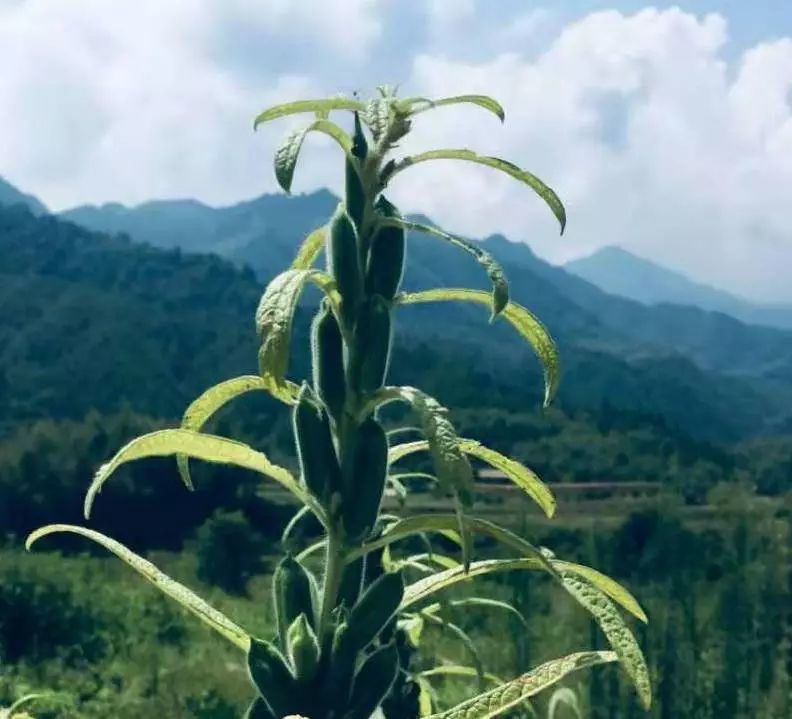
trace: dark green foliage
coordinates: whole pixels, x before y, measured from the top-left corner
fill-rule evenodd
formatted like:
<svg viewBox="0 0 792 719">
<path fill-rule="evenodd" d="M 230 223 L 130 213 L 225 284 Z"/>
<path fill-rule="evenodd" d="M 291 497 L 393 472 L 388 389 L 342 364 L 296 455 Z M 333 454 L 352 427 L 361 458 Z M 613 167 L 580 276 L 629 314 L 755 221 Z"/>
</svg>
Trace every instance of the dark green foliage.
<svg viewBox="0 0 792 719">
<path fill-rule="evenodd" d="M 367 263 L 365 284 L 367 293 L 380 295 L 387 300 L 393 300 L 401 282 L 405 265 L 406 233 L 402 227 L 382 226 L 375 233 L 372 239 Z M 377 208 L 381 216 L 385 218 L 396 218 L 400 216 L 396 208 L 387 201 L 384 197 L 380 197 L 377 203 Z"/>
<path fill-rule="evenodd" d="M 342 621 L 334 628 L 328 666 L 325 672 L 320 686 L 319 699 L 321 703 L 327 706 L 344 706 L 348 701 L 358 650 L 347 621 Z"/>
<path fill-rule="evenodd" d="M 398 668 L 398 655 L 395 644 L 391 643 L 374 651 L 364 662 L 355 677 L 350 702 L 351 710 L 349 715 L 351 719 L 368 719 L 376 708 L 382 701 L 389 691 L 395 679 Z"/>
<path fill-rule="evenodd" d="M 400 571 L 395 573 L 386 573 L 377 578 L 365 591 L 358 602 L 351 611 L 349 622 L 357 649 L 365 649 L 388 624 L 395 614 L 401 602 L 404 591 L 404 580 Z"/>
<path fill-rule="evenodd" d="M 278 628 L 282 646 L 286 646 L 288 626 L 302 614 L 313 624 L 315 620 L 314 598 L 315 588 L 313 579 L 304 566 L 290 555 L 286 555 L 280 562 L 276 568 L 272 579 L 274 605 L 278 621 Z"/>
<path fill-rule="evenodd" d="M 248 654 L 248 669 L 252 680 L 271 712 L 278 717 L 293 713 L 297 710 L 301 698 L 298 694 L 295 679 L 289 668 L 283 655 L 269 642 L 253 639 Z"/>
<path fill-rule="evenodd" d="M 348 608 L 354 606 L 359 597 L 363 584 L 365 569 L 367 562 L 365 557 L 362 557 L 349 563 L 345 566 L 338 594 L 338 599 L 339 605 L 343 605 Z"/>
<path fill-rule="evenodd" d="M 308 385 L 304 383 L 294 410 L 294 428 L 302 477 L 309 490 L 321 501 L 326 501 L 332 493 L 341 490 L 341 472 L 333 442 L 329 419 L 323 407 L 316 402 Z"/>
<path fill-rule="evenodd" d="M 363 392 L 373 392 L 382 387 L 388 369 L 391 347 L 391 310 L 388 302 L 380 295 L 371 295 L 361 307 L 354 329 L 355 344 L 360 349 L 351 354 L 349 373 L 352 382 Z"/>
<path fill-rule="evenodd" d="M 329 271 L 335 281 L 342 298 L 342 310 L 345 321 L 351 325 L 361 298 L 362 286 L 362 278 L 358 248 L 358 240 L 355 228 L 342 202 L 339 206 L 330 222 L 327 253 Z"/>
<path fill-rule="evenodd" d="M 265 701 L 260 698 L 256 698 L 250 705 L 245 714 L 244 719 L 278 719 L 268 706 Z"/>
<path fill-rule="evenodd" d="M 358 429 L 355 446 L 352 451 L 352 467 L 350 481 L 345 484 L 342 508 L 344 528 L 348 538 L 360 539 L 370 533 L 374 526 L 380 506 L 388 469 L 388 439 L 382 426 L 376 419 L 368 418 Z"/>
<path fill-rule="evenodd" d="M 328 302 L 324 301 L 313 321 L 311 339 L 314 389 L 333 417 L 338 418 L 343 410 L 346 394 L 343 341 L 340 328 Z"/>
<path fill-rule="evenodd" d="M 248 580 L 255 574 L 262 570 L 261 554 L 264 548 L 263 540 L 252 528 L 241 512 L 229 512 L 218 509 L 199 529 L 196 534 L 195 551 L 198 562 L 197 574 L 200 579 L 208 584 L 217 586 L 232 594 L 245 594 Z"/>
</svg>

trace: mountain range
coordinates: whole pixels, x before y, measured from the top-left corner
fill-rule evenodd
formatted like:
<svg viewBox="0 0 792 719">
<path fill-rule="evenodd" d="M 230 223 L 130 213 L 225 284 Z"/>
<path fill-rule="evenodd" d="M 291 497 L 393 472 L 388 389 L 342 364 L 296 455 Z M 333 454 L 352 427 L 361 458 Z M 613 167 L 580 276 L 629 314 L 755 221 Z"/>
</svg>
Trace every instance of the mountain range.
<svg viewBox="0 0 792 719">
<path fill-rule="evenodd" d="M 155 201 L 131 209 L 117 204 L 76 208 L 57 216 L 42 215 L 41 204 L 23 193 L 6 191 L 4 197 L 29 205 L 31 212 L 14 206 L 0 210 L 0 301 L 0 407 L 9 417 L 78 416 L 92 405 L 105 411 L 128 401 L 141 411 L 175 416 L 196 391 L 232 373 L 255 371 L 253 338 L 247 328 L 263 284 L 291 261 L 300 239 L 327 219 L 338 201 L 328 190 L 297 196 L 267 195 L 226 208 L 213 208 L 194 201 Z M 493 235 L 480 243 L 504 264 L 514 299 L 530 308 L 548 325 L 560 345 L 564 369 L 560 405 L 572 411 L 601 411 L 603 407 L 634 415 L 651 416 L 694 437 L 714 441 L 730 441 L 763 433 L 782 433 L 792 428 L 792 332 L 747 324 L 723 313 L 670 304 L 648 305 L 608 293 L 572 273 L 542 261 L 527 246 Z M 482 308 L 439 305 L 404 308 L 399 317 L 400 352 L 410 356 L 410 370 L 397 380 L 418 384 L 430 374 L 435 387 L 475 400 L 485 384 L 499 403 L 537 406 L 540 378 L 535 360 L 502 321 L 488 329 Z M 486 275 L 472 259 L 433 237 L 410 236 L 406 289 L 446 286 L 487 287 Z M 308 313 L 298 320 L 297 337 L 304 339 Z M 307 368 L 305 352 L 296 361 L 297 373 Z M 439 359 L 448 372 L 431 371 Z M 87 383 L 96 397 L 79 392 Z M 118 358 L 117 366 L 108 366 L 107 357 Z"/>
</svg>

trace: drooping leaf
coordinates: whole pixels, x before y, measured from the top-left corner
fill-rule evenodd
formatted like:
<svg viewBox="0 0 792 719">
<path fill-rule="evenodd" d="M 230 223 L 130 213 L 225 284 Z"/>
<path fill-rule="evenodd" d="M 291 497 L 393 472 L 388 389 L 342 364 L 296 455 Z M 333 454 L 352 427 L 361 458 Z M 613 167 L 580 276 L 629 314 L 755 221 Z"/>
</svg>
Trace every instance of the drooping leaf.
<svg viewBox="0 0 792 719">
<path fill-rule="evenodd" d="M 613 603 L 605 594 L 583 578 L 571 571 L 560 568 L 564 588 L 580 604 L 590 612 L 602 630 L 619 659 L 625 671 L 632 681 L 642 705 L 648 710 L 652 700 L 651 684 L 647 665 L 642 652 L 633 634 Z"/>
<path fill-rule="evenodd" d="M 274 166 L 276 178 L 280 186 L 287 194 L 291 192 L 291 186 L 296 165 L 303 142 L 309 132 L 320 132 L 334 139 L 346 154 L 351 153 L 352 143 L 351 138 L 337 125 L 325 119 L 317 119 L 309 125 L 290 132 L 276 151 L 274 158 Z"/>
<path fill-rule="evenodd" d="M 482 95 L 460 95 L 436 100 L 432 100 L 425 98 L 409 98 L 401 101 L 410 107 L 412 114 L 416 114 L 430 110 L 439 107 L 457 104 L 473 104 L 483 108 L 493 113 L 499 118 L 502 123 L 505 119 L 505 114 L 501 105 L 494 99 L 488 96 Z M 422 107 L 415 107 L 422 104 Z"/>
<path fill-rule="evenodd" d="M 433 595 L 437 592 L 461 582 L 466 582 L 477 576 L 506 571 L 546 571 L 545 565 L 535 557 L 483 560 L 472 563 L 468 572 L 464 572 L 461 566 L 453 567 L 417 581 L 406 588 L 402 604 L 402 610 Z M 549 560 L 560 576 L 564 572 L 569 572 L 594 585 L 632 614 L 645 622 L 646 616 L 639 604 L 627 590 L 612 579 L 596 571 L 584 566 L 555 559 Z"/>
<path fill-rule="evenodd" d="M 563 234 L 566 223 L 566 215 L 564 207 L 556 193 L 536 176 L 506 160 L 500 158 L 480 155 L 468 149 L 441 149 L 426 152 L 403 158 L 394 168 L 390 177 L 411 166 L 419 163 L 434 160 L 461 160 L 483 165 L 503 172 L 527 185 L 532 189 L 544 200 L 558 220 Z"/>
<path fill-rule="evenodd" d="M 581 652 L 547 662 L 520 677 L 463 702 L 448 710 L 431 716 L 430 719 L 489 719 L 500 715 L 517 706 L 526 700 L 560 681 L 573 672 L 598 665 L 616 661 L 617 657 L 614 652 Z"/>
<path fill-rule="evenodd" d="M 78 534 L 96 542 L 121 559 L 143 576 L 161 591 L 176 601 L 212 628 L 245 652 L 249 649 L 250 635 L 220 612 L 212 607 L 186 587 L 168 576 L 147 560 L 136 554 L 120 543 L 96 531 L 78 526 L 63 524 L 53 524 L 38 529 L 29 535 L 26 541 L 28 551 L 36 541 L 48 535 L 62 532 Z"/>
<path fill-rule="evenodd" d="M 311 232 L 302 243 L 295 258 L 291 264 L 290 269 L 297 270 L 306 270 L 310 269 L 325 246 L 327 227 L 323 226 Z"/>
<path fill-rule="evenodd" d="M 386 219 L 382 224 L 393 224 L 403 227 L 408 230 L 425 233 L 446 241 L 472 255 L 484 268 L 493 286 L 492 295 L 492 311 L 491 320 L 501 313 L 509 301 L 509 286 L 503 268 L 492 255 L 477 244 L 460 237 L 447 233 L 435 227 L 398 218 Z"/>
<path fill-rule="evenodd" d="M 427 606 L 422 609 L 422 613 L 436 614 L 446 608 L 459 608 L 476 607 L 488 609 L 495 609 L 507 612 L 516 618 L 524 627 L 527 631 L 528 626 L 526 621 L 522 614 L 512 605 L 504 601 L 481 597 L 468 597 L 462 599 L 450 600 L 446 602 L 437 602 Z"/>
<path fill-rule="evenodd" d="M 260 124 L 286 116 L 308 112 L 321 113 L 320 119 L 324 118 L 329 111 L 338 110 L 361 111 L 366 107 L 362 102 L 349 98 L 337 97 L 332 98 L 296 101 L 271 107 L 259 114 L 254 121 L 254 129 L 257 129 Z"/>
<path fill-rule="evenodd" d="M 189 405 L 182 418 L 181 428 L 199 432 L 212 416 L 227 403 L 243 394 L 253 391 L 269 391 L 269 387 L 260 376 L 248 375 L 235 378 L 222 382 L 208 389 Z M 190 475 L 188 458 L 184 455 L 177 454 L 177 463 L 180 475 L 187 487 L 192 489 L 193 485 Z M 296 384 L 286 382 L 286 385 L 295 396 L 300 389 Z M 284 400 L 283 395 L 277 398 Z"/>
<path fill-rule="evenodd" d="M 565 687 L 559 687 L 553 693 L 548 704 L 548 719 L 556 719 L 559 707 L 563 705 L 567 707 L 570 712 L 574 713 L 576 719 L 584 719 L 577 696 L 572 689 Z"/>
<path fill-rule="evenodd" d="M 551 491 L 543 481 L 531 470 L 518 462 L 484 446 L 475 440 L 462 438 L 459 442 L 463 452 L 487 463 L 491 466 L 501 471 L 515 484 L 526 492 L 542 509 L 548 517 L 552 517 L 555 511 L 556 503 Z M 411 453 L 428 449 L 428 444 L 424 441 L 416 441 L 392 447 L 389 453 L 391 463 Z"/>
<path fill-rule="evenodd" d="M 107 480 L 118 467 L 128 462 L 149 457 L 161 457 L 181 454 L 193 458 L 214 463 L 227 464 L 258 472 L 272 478 L 295 495 L 303 503 L 311 507 L 320 520 L 324 522 L 324 513 L 315 501 L 288 470 L 272 463 L 266 456 L 243 443 L 217 436 L 184 429 L 164 429 L 138 437 L 126 445 L 109 461 L 101 466 L 95 475 L 86 495 L 84 506 L 85 516 L 89 516 L 95 498 Z"/>
<path fill-rule="evenodd" d="M 290 269 L 278 275 L 270 282 L 262 296 L 257 309 L 255 319 L 256 329 L 262 341 L 259 353 L 259 365 L 261 376 L 268 389 L 273 395 L 286 401 L 294 401 L 290 388 L 294 386 L 286 380 L 289 357 L 293 315 L 299 297 L 308 282 L 313 282 L 324 291 L 334 308 L 340 307 L 340 299 L 331 278 L 323 272 L 310 269 Z"/>
<path fill-rule="evenodd" d="M 419 715 L 422 719 L 431 715 L 433 710 L 433 705 L 436 700 L 433 690 L 430 684 L 425 678 L 418 676 L 415 680 L 419 688 L 418 702 L 419 706 Z"/>
<path fill-rule="evenodd" d="M 503 310 L 502 315 L 530 344 L 543 366 L 545 383 L 545 407 L 549 404 L 556 392 L 560 373 L 560 365 L 558 353 L 555 343 L 547 330 L 539 320 L 525 308 L 511 300 Z M 468 301 L 490 306 L 491 298 L 486 292 L 460 288 L 443 288 L 423 291 L 415 293 L 403 293 L 398 297 L 399 304 L 410 304 L 443 301 Z"/>
</svg>

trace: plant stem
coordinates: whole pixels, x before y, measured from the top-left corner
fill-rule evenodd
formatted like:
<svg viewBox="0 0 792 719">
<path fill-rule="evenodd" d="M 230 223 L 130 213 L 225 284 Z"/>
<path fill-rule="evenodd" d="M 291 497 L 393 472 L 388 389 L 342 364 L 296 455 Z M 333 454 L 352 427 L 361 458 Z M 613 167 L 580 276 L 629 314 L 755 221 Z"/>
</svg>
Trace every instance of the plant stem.
<svg viewBox="0 0 792 719">
<path fill-rule="evenodd" d="M 346 559 L 343 543 L 340 540 L 337 530 L 331 528 L 328 532 L 328 540 L 326 550 L 325 575 L 322 596 L 322 605 L 319 623 L 320 635 L 324 636 L 327 633 L 332 612 L 335 608 Z"/>
</svg>

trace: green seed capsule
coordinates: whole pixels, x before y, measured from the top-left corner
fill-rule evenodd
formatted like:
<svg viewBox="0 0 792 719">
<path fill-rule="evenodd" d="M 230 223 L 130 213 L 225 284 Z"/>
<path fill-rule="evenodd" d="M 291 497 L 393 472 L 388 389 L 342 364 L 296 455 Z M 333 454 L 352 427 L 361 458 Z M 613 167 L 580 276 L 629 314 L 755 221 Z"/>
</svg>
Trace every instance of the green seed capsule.
<svg viewBox="0 0 792 719">
<path fill-rule="evenodd" d="M 345 185 L 347 210 L 357 229 L 361 229 L 365 212 L 366 198 L 365 191 L 360 173 L 362 164 L 368 154 L 368 146 L 358 113 L 355 113 L 355 127 L 351 155 L 347 157 L 345 169 Z"/>
<path fill-rule="evenodd" d="M 304 614 L 311 625 L 315 626 L 314 598 L 316 593 L 316 582 L 306 569 L 295 559 L 290 555 L 286 555 L 277 566 L 272 578 L 274 604 L 281 646 L 286 647 L 288 628 L 297 617 Z"/>
<path fill-rule="evenodd" d="M 353 541 L 358 541 L 370 533 L 376 521 L 385 486 L 388 462 L 388 443 L 385 431 L 375 419 L 369 417 L 358 429 L 353 458 L 351 482 L 345 485 L 342 507 L 344 525 L 348 538 Z"/>
<path fill-rule="evenodd" d="M 297 680 L 304 684 L 311 682 L 317 671 L 320 655 L 320 650 L 317 638 L 305 614 L 301 614 L 289 627 L 287 631 L 287 647 L 288 655 L 295 672 Z"/>
<path fill-rule="evenodd" d="M 338 605 L 343 604 L 348 607 L 352 607 L 358 601 L 361 589 L 366 563 L 365 557 L 361 557 L 345 566 L 338 594 Z"/>
<path fill-rule="evenodd" d="M 398 669 L 398 655 L 394 644 L 388 644 L 372 653 L 365 661 L 355 677 L 350 702 L 350 712 L 346 715 L 351 719 L 369 719 L 388 694 L 395 680 Z"/>
<path fill-rule="evenodd" d="M 353 224 L 342 203 L 340 203 L 330 223 L 330 231 L 328 235 L 329 248 L 327 254 L 329 262 L 329 270 L 335 281 L 342 298 L 342 309 L 344 320 L 351 325 L 362 291 L 362 276 L 358 251 L 358 244 L 357 235 Z"/>
<path fill-rule="evenodd" d="M 367 264 L 365 283 L 367 294 L 379 294 L 389 301 L 393 299 L 397 292 L 403 276 L 405 261 L 406 238 L 404 227 L 384 226 L 377 230 L 371 242 Z M 382 196 L 377 203 L 378 214 L 386 218 L 396 218 L 400 217 L 397 209 Z"/>
<path fill-rule="evenodd" d="M 326 503 L 330 495 L 341 487 L 341 472 L 333 442 L 329 418 L 324 410 L 313 397 L 308 384 L 303 384 L 293 414 L 294 433 L 297 441 L 297 448 L 302 477 L 309 491 L 322 502 Z"/>
<path fill-rule="evenodd" d="M 252 638 L 247 658 L 250 676 L 267 707 L 275 716 L 279 717 L 293 713 L 295 709 L 296 683 L 294 678 L 283 655 L 272 645 L 268 642 Z"/>
<path fill-rule="evenodd" d="M 357 656 L 357 649 L 354 642 L 349 625 L 345 622 L 341 622 L 336 628 L 333 637 L 329 665 L 323 679 L 320 691 L 320 700 L 326 707 L 345 707 L 349 699 Z"/>
<path fill-rule="evenodd" d="M 322 305 L 313 322 L 311 336 L 313 376 L 315 390 L 332 415 L 337 418 L 341 415 L 344 406 L 346 391 L 346 382 L 344 364 L 344 352 L 342 335 L 338 322 L 327 301 L 323 301 Z"/>
<path fill-rule="evenodd" d="M 404 592 L 404 582 L 401 572 L 384 574 L 377 578 L 366 590 L 359 601 L 353 608 L 350 614 L 349 622 L 353 635 L 356 647 L 362 651 L 385 628 L 396 613 L 401 603 Z"/>
<path fill-rule="evenodd" d="M 381 295 L 374 295 L 361 307 L 354 332 L 356 352 L 351 357 L 349 370 L 351 380 L 360 392 L 374 392 L 382 387 L 387 373 L 391 346 L 391 316 L 389 304 Z"/>
</svg>

